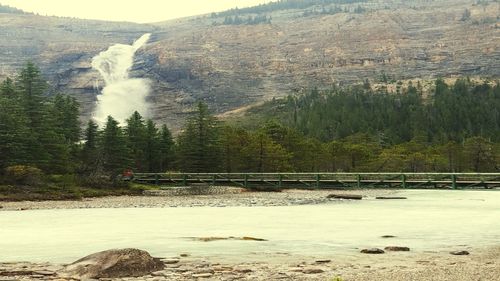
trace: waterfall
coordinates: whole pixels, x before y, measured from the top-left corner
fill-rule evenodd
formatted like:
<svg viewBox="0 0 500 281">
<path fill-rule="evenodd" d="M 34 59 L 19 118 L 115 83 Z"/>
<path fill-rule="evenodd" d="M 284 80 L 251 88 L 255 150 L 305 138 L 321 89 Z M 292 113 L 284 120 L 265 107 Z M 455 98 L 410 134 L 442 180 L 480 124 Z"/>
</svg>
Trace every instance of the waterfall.
<svg viewBox="0 0 500 281">
<path fill-rule="evenodd" d="M 148 107 L 146 98 L 150 91 L 149 80 L 140 78 L 129 78 L 129 72 L 133 65 L 135 53 L 144 45 L 148 42 L 151 34 L 145 34 L 131 45 L 117 44 L 100 53 L 92 59 L 92 67 L 100 73 L 105 83 L 100 95 L 97 96 L 97 104 L 93 116 L 94 120 L 101 125 L 105 123 L 108 115 L 110 115 L 122 124 L 135 110 L 146 116 L 148 112 Z"/>
</svg>

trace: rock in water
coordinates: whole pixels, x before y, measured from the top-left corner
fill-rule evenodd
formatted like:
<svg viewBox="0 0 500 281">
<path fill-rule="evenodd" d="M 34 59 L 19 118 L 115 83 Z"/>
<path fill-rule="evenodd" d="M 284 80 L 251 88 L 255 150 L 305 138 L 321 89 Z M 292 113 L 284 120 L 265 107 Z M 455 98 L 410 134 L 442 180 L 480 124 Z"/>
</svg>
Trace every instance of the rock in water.
<svg viewBox="0 0 500 281">
<path fill-rule="evenodd" d="M 251 237 L 242 237 L 241 240 L 248 241 L 261 241 L 259 242 L 267 241 L 266 239 Z"/>
<path fill-rule="evenodd" d="M 164 269 L 164 264 L 160 260 L 151 256 L 148 252 L 136 249 L 114 249 L 111 250 L 100 252 L 87 256 L 67 266 L 63 271 L 61 275 L 63 275 L 78 279 L 114 278 L 131 277 L 139 277 Z"/>
<path fill-rule="evenodd" d="M 361 195 L 357 195 L 339 194 L 331 194 L 326 197 L 329 199 L 339 199 L 356 200 L 362 200 L 363 196 Z"/>
<path fill-rule="evenodd" d="M 384 250 L 376 248 L 372 248 L 370 249 L 365 249 L 361 250 L 361 253 L 368 254 L 384 254 L 385 252 Z"/>
<path fill-rule="evenodd" d="M 410 248 L 409 247 L 395 246 L 390 246 L 383 248 L 387 251 L 410 251 Z"/>
<path fill-rule="evenodd" d="M 453 251 L 449 253 L 452 255 L 467 255 L 471 254 L 467 251 L 463 250 L 464 251 Z"/>
</svg>

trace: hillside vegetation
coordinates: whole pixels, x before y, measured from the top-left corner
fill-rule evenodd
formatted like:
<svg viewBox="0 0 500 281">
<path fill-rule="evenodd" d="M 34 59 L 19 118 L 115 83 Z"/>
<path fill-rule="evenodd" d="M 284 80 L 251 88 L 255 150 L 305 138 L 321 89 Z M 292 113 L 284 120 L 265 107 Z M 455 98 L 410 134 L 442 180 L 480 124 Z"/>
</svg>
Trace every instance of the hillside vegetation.
<svg viewBox="0 0 500 281">
<path fill-rule="evenodd" d="M 20 9 L 6 5 L 2 5 L 0 2 L 0 13 L 18 14 L 27 14 L 27 13 Z"/>
<path fill-rule="evenodd" d="M 398 93 L 390 93 L 384 90 L 373 91 L 369 84 L 344 88 L 335 87 L 325 91 L 314 90 L 302 95 L 292 95 L 285 99 L 275 100 L 250 110 L 246 117 L 253 121 L 245 123 L 254 123 L 253 119 L 260 118 L 265 119 L 274 118 L 306 135 L 324 141 L 330 141 L 344 138 L 354 134 L 365 133 L 373 135 L 390 144 L 396 144 L 418 138 L 427 142 L 462 142 L 469 137 L 480 136 L 496 142 L 500 141 L 500 88 L 498 82 L 491 83 L 486 81 L 479 83 L 466 79 L 459 79 L 452 85 L 448 85 L 441 79 L 436 79 L 431 93 L 425 97 L 420 83 L 415 85 L 410 84 L 407 89 L 398 89 Z"/>
<path fill-rule="evenodd" d="M 184 171 L 189 172 L 256 172 L 373 171 L 407 172 L 456 171 L 492 172 L 499 170 L 500 145 L 500 84 L 476 84 L 467 80 L 459 80 L 453 85 L 448 85 L 441 80 L 436 80 L 433 98 L 425 100 L 420 97 L 418 87 L 409 87 L 407 92 L 396 95 L 372 91 L 369 87 L 337 88 L 323 94 L 316 90 L 303 96 L 273 101 L 254 111 L 248 118 L 255 125 L 251 127 L 222 122 L 212 115 L 205 104 L 199 103 L 178 137 L 174 139 L 167 126 L 160 126 L 135 112 L 121 125 L 110 115 L 102 129 L 90 120 L 82 133 L 78 119 L 78 103 L 72 97 L 57 95 L 51 98 L 44 95 L 47 86 L 36 66 L 28 64 L 17 77 L 4 81 L 0 86 L 0 151 L 0 169 L 8 182 L 35 186 L 41 173 L 77 175 L 83 184 L 103 186 L 114 186 L 117 175 L 127 168 L 142 172 Z"/>
<path fill-rule="evenodd" d="M 339 5 L 343 4 L 364 3 L 369 1 L 367 0 L 280 0 L 276 1 L 272 1 L 268 3 L 262 4 L 252 7 L 244 8 L 240 9 L 236 8 L 226 11 L 212 14 L 212 17 L 219 16 L 227 16 L 236 15 L 253 14 L 270 13 L 278 11 L 288 10 L 293 9 L 306 9 L 311 7 L 318 6 L 322 7 L 327 6 L 334 4 Z"/>
</svg>

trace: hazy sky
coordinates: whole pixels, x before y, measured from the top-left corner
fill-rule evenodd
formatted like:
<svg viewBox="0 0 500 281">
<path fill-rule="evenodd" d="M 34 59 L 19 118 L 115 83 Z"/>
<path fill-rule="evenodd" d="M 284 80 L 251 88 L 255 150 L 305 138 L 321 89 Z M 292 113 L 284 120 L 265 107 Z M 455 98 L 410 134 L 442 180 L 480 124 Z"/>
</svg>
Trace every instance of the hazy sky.
<svg viewBox="0 0 500 281">
<path fill-rule="evenodd" d="M 271 2 L 268 0 L 138 0 L 32 0 L 0 0 L 0 3 L 43 15 L 51 15 L 95 19 L 119 21 L 150 22 L 155 22 L 182 17 L 220 11 L 236 7 L 245 7 L 267 2 Z"/>
</svg>

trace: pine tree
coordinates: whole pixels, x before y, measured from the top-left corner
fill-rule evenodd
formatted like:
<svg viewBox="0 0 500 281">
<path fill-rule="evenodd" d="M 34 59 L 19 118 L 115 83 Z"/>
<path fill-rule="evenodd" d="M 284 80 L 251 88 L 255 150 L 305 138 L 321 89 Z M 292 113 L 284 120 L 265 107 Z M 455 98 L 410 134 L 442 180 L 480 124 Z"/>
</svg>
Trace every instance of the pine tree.
<svg viewBox="0 0 500 281">
<path fill-rule="evenodd" d="M 77 143 L 80 139 L 80 132 L 79 109 L 79 105 L 75 98 L 65 95 L 57 94 L 53 99 L 53 109 L 52 114 L 55 118 L 55 128 L 59 133 L 63 135 L 67 143 L 71 145 Z"/>
<path fill-rule="evenodd" d="M 82 169 L 84 173 L 89 174 L 94 174 L 98 173 L 102 169 L 101 164 L 101 159 L 99 151 L 99 135 L 98 126 L 92 119 L 88 121 L 87 126 L 84 132 L 84 142 L 83 147 L 81 153 Z"/>
<path fill-rule="evenodd" d="M 47 121 L 47 105 L 45 101 L 44 95 L 47 89 L 47 85 L 41 76 L 40 70 L 32 63 L 29 61 L 21 71 L 15 82 L 16 88 L 19 93 L 21 101 L 29 123 L 30 135 L 27 154 L 31 156 L 30 162 L 38 167 L 47 169 L 51 160 L 51 156 L 44 145 L 48 145 L 46 142 L 51 141 L 51 136 L 48 135 L 47 127 L 51 125 Z"/>
<path fill-rule="evenodd" d="M 146 144 L 146 126 L 143 118 L 136 110 L 130 118 L 126 120 L 127 125 L 125 129 L 125 133 L 127 138 L 127 142 L 130 153 L 133 160 L 133 168 L 138 171 L 145 171 L 147 168 L 145 151 L 144 151 Z"/>
<path fill-rule="evenodd" d="M 175 144 L 173 140 L 172 135 L 170 131 L 166 125 L 163 125 L 160 131 L 159 136 L 159 147 L 160 159 L 159 168 L 160 172 L 164 172 L 173 168 L 175 160 Z"/>
<path fill-rule="evenodd" d="M 39 164 L 39 167 L 48 172 L 55 174 L 63 174 L 72 173 L 76 165 L 71 158 L 71 146 L 67 142 L 63 134 L 59 133 L 55 126 L 56 120 L 54 116 L 47 116 L 42 128 L 44 128 L 44 133 L 39 135 L 39 141 L 41 144 L 43 149 L 49 157 L 47 162 L 43 162 Z"/>
<path fill-rule="evenodd" d="M 153 121 L 149 119 L 146 123 L 146 134 L 144 151 L 145 161 L 145 166 L 148 172 L 157 172 L 162 170 L 159 170 L 161 156 L 160 149 L 161 149 L 160 142 L 161 140 L 159 135 L 156 126 Z"/>
<path fill-rule="evenodd" d="M 0 173 L 2 173 L 4 168 L 11 165 L 22 164 L 27 164 L 30 158 L 28 154 L 29 138 L 29 121 L 25 113 L 20 100 L 15 94 L 14 86 L 12 80 L 8 79 L 0 84 L 0 156 Z"/>
<path fill-rule="evenodd" d="M 108 116 L 107 121 L 103 130 L 101 134 L 101 138 L 100 142 L 101 150 L 103 161 L 103 168 L 110 176 L 114 176 L 121 173 L 123 169 L 128 168 L 130 164 L 130 153 L 128 149 L 126 137 L 125 136 L 117 121 L 110 116 Z"/>
<path fill-rule="evenodd" d="M 68 165 L 72 169 L 77 167 L 78 156 L 79 152 L 78 142 L 80 141 L 81 129 L 80 131 L 79 110 L 79 105 L 75 98 L 65 95 L 57 94 L 53 99 L 51 109 L 52 107 L 51 117 L 54 121 L 53 129 L 58 136 L 62 137 L 60 145 L 66 147 L 68 154 Z M 61 156 L 52 156 L 53 161 L 59 158 Z"/>
<path fill-rule="evenodd" d="M 46 113 L 45 93 L 48 87 L 46 81 L 41 76 L 39 68 L 29 61 L 21 71 L 16 81 L 16 86 L 20 93 L 26 113 L 30 122 L 30 126 L 35 133 L 40 134 L 43 129 L 43 124 L 46 117 L 45 111 Z"/>
<path fill-rule="evenodd" d="M 183 171 L 192 172 L 217 172 L 221 164 L 221 150 L 220 143 L 219 126 L 216 118 L 209 114 L 208 107 L 204 104 L 200 102 L 194 115 L 188 121 L 183 132 L 180 135 L 178 139 L 178 156 L 179 166 Z"/>
</svg>

